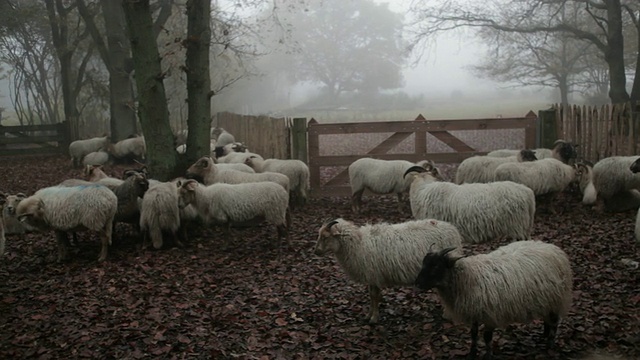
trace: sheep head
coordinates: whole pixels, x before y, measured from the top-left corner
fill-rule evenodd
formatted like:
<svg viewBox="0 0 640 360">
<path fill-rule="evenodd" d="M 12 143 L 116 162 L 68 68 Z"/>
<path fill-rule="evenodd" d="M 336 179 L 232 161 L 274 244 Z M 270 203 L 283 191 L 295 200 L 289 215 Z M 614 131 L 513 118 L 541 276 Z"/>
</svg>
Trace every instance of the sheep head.
<svg viewBox="0 0 640 360">
<path fill-rule="evenodd" d="M 319 234 L 314 251 L 315 254 L 320 256 L 330 252 L 336 253 L 340 248 L 340 244 L 339 239 L 342 234 L 342 225 L 344 222 L 344 220 L 340 218 L 324 223 L 319 230 Z"/>
<path fill-rule="evenodd" d="M 5 199 L 4 208 L 9 215 L 14 216 L 16 213 L 16 209 L 19 203 L 26 198 L 26 195 L 22 193 L 18 193 L 15 195 L 5 195 Z M 1 198 L 0 200 L 0 204 L 2 202 Z M 0 198 L 2 197 L 1 195 Z"/>
<path fill-rule="evenodd" d="M 630 171 L 635 174 L 636 173 L 640 172 L 640 158 L 638 158 L 632 163 L 630 167 Z"/>
<path fill-rule="evenodd" d="M 517 157 L 519 162 L 523 162 L 534 161 L 538 160 L 536 156 L 534 151 L 530 149 L 523 149 L 518 153 Z"/>
<path fill-rule="evenodd" d="M 94 182 L 104 178 L 107 178 L 108 176 L 102 169 L 102 165 L 87 165 L 84 173 L 88 181 Z"/>
<path fill-rule="evenodd" d="M 206 175 L 213 171 L 214 164 L 214 160 L 210 157 L 206 156 L 202 157 L 187 169 L 185 177 L 189 179 L 193 179 L 199 182 L 204 183 L 204 178 L 205 180 Z"/>
<path fill-rule="evenodd" d="M 417 287 L 423 290 L 427 290 L 433 288 L 440 288 L 448 282 L 450 271 L 454 268 L 455 264 L 462 257 L 454 257 L 447 255 L 456 249 L 454 246 L 437 252 L 428 252 L 423 259 L 421 270 L 414 283 Z"/>
<path fill-rule="evenodd" d="M 571 143 L 564 140 L 559 139 L 554 142 L 552 151 L 557 159 L 567 164 L 573 160 L 577 158 L 577 153 L 576 148 L 578 145 L 571 144 Z"/>
<path fill-rule="evenodd" d="M 47 229 L 48 225 L 44 217 L 45 205 L 42 199 L 32 196 L 20 201 L 16 209 L 16 216 L 20 222 L 34 228 Z"/>
<path fill-rule="evenodd" d="M 196 198 L 196 190 L 199 185 L 197 181 L 192 179 L 186 180 L 180 180 L 175 183 L 178 189 L 178 205 L 180 209 L 183 209 L 189 205 L 195 202 Z"/>
<path fill-rule="evenodd" d="M 138 170 L 126 170 L 123 175 L 123 179 L 131 184 L 135 188 L 134 192 L 138 197 L 142 198 L 148 189 L 149 187 L 149 183 L 145 173 L 141 172 Z"/>
</svg>

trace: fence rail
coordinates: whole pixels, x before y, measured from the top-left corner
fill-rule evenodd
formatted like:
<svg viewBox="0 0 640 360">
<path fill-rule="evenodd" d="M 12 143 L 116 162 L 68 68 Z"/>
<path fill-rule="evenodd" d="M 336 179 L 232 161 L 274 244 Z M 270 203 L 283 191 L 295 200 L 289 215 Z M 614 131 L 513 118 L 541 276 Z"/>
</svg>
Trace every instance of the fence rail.
<svg viewBox="0 0 640 360">
<path fill-rule="evenodd" d="M 69 129 L 67 121 L 62 123 L 37 125 L 5 126 L 0 126 L 0 156 L 32 154 L 66 153 L 68 151 L 69 139 Z"/>
</svg>

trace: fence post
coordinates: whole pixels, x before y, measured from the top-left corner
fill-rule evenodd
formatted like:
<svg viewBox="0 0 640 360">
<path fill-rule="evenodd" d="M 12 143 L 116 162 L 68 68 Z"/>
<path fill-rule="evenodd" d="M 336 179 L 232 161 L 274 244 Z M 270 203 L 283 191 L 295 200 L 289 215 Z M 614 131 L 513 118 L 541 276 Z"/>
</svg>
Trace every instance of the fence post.
<svg viewBox="0 0 640 360">
<path fill-rule="evenodd" d="M 70 135 L 71 137 L 70 130 L 69 121 L 64 121 L 57 124 L 57 134 L 60 140 L 58 142 L 58 148 L 61 154 L 65 154 L 68 150 L 70 142 Z"/>
<path fill-rule="evenodd" d="M 546 110 L 538 110 L 538 133 L 539 142 L 536 147 L 552 148 L 554 142 L 558 139 L 557 128 L 556 109 L 548 109 Z"/>
<path fill-rule="evenodd" d="M 308 122 L 309 129 L 308 134 L 308 153 L 310 176 L 310 180 L 311 192 L 316 191 L 320 189 L 320 166 L 316 163 L 319 156 L 319 137 L 318 133 L 312 130 L 313 125 L 318 125 L 317 121 L 313 118 Z"/>
<path fill-rule="evenodd" d="M 426 133 L 427 135 L 426 131 L 416 131 L 414 134 L 415 140 L 414 138 L 415 143 L 414 148 L 415 146 L 415 153 L 419 155 L 426 156 L 427 152 Z M 413 120 L 416 121 L 426 121 L 426 120 L 422 114 L 420 114 Z"/>
<path fill-rule="evenodd" d="M 308 164 L 307 141 L 307 122 L 306 118 L 293 118 L 293 124 L 291 128 L 292 150 L 292 158 L 295 159 L 300 160 Z"/>
<path fill-rule="evenodd" d="M 525 129 L 525 148 L 532 149 L 536 147 L 536 136 L 537 124 L 536 124 L 538 117 L 533 111 L 529 111 L 524 117 L 528 120 Z"/>
</svg>

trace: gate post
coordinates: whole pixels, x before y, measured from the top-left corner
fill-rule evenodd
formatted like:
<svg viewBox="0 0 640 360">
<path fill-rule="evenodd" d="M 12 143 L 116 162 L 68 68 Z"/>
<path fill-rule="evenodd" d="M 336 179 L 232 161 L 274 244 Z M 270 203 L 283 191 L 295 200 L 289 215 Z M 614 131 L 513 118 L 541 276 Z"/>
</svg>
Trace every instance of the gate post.
<svg viewBox="0 0 640 360">
<path fill-rule="evenodd" d="M 551 148 L 554 142 L 558 139 L 557 128 L 556 109 L 548 109 L 546 110 L 539 110 L 538 113 L 539 114 L 538 129 L 539 147 L 547 148 Z"/>
<path fill-rule="evenodd" d="M 291 129 L 292 137 L 292 158 L 295 159 L 300 160 L 308 164 L 307 141 L 307 122 L 306 118 L 293 118 L 293 124 Z"/>
</svg>

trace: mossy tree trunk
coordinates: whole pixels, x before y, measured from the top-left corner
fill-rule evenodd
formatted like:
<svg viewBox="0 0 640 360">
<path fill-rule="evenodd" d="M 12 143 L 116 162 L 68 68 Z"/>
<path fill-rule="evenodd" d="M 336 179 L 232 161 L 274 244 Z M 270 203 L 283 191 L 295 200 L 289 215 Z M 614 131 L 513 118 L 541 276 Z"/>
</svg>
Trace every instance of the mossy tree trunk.
<svg viewBox="0 0 640 360">
<path fill-rule="evenodd" d="M 191 164 L 201 157 L 210 154 L 210 116 L 211 108 L 210 102 L 212 94 L 210 82 L 209 59 L 209 52 L 211 36 L 210 18 L 211 6 L 210 1 L 188 0 L 187 5 L 188 33 L 184 43 L 186 47 L 186 64 L 185 69 L 187 77 L 188 105 L 188 130 L 186 161 Z"/>
<path fill-rule="evenodd" d="M 155 37 L 149 4 L 149 0 L 124 0 L 123 5 L 132 51 L 138 97 L 138 113 L 147 148 L 147 167 L 154 178 L 163 181 L 169 180 L 176 175 L 177 155 L 173 145 L 173 134 L 170 126 L 168 109 L 163 81 L 164 77 L 161 67 L 161 62 Z"/>
</svg>

